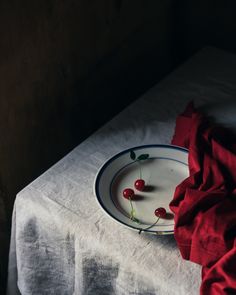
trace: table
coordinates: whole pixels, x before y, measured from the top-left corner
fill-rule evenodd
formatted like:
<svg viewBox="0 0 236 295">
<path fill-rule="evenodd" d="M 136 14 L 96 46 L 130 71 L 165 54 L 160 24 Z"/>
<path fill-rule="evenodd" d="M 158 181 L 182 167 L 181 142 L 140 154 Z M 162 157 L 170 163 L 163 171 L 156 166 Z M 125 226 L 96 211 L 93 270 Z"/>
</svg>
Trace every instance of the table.
<svg viewBox="0 0 236 295">
<path fill-rule="evenodd" d="M 74 294 L 155 295 L 190 295 L 198 294 L 201 280 L 201 267 L 195 264 L 182 259 L 177 248 L 173 236 L 154 236 L 146 234 L 140 235 L 118 224 L 106 215 L 97 204 L 93 192 L 93 182 L 98 169 L 107 159 L 124 149 L 145 144 L 166 144 L 170 143 L 174 130 L 176 116 L 181 112 L 190 100 L 194 100 L 196 105 L 209 114 L 217 121 L 231 128 L 236 128 L 236 105 L 233 100 L 236 95 L 236 56 L 214 48 L 205 48 L 146 93 L 82 143 L 60 161 L 17 194 L 14 206 L 9 263 L 8 294 Z"/>
</svg>

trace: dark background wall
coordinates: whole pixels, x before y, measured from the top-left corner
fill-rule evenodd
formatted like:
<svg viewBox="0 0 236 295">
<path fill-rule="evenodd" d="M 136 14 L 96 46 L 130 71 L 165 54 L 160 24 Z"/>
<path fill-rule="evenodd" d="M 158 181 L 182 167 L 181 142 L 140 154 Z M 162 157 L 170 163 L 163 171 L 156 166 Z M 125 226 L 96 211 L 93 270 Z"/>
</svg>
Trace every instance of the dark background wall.
<svg viewBox="0 0 236 295">
<path fill-rule="evenodd" d="M 233 52 L 236 52 L 236 1 L 232 0 L 185 0 L 177 1 L 174 1 L 174 30 L 175 46 L 174 55 L 175 62 L 179 63 L 203 47 L 208 45 Z"/>
<path fill-rule="evenodd" d="M 172 33 L 172 0 L 155 0 L 151 1 L 131 0 L 127 1 L 117 0 L 49 0 L 33 1 L 1 0 L 0 6 L 0 181 L 0 281 L 6 274 L 7 252 L 12 208 L 17 192 L 57 161 L 85 138 L 169 71 L 172 66 L 171 51 Z"/>
</svg>

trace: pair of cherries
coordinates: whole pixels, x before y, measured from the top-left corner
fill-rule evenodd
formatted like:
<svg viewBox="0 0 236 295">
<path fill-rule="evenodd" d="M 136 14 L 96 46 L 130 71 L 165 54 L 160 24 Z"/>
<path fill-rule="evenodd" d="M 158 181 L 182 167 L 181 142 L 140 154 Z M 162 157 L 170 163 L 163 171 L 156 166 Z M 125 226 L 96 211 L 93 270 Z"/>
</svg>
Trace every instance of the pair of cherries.
<svg viewBox="0 0 236 295">
<path fill-rule="evenodd" d="M 134 190 L 130 188 L 127 188 L 123 190 L 123 194 L 124 198 L 128 199 L 130 202 L 131 210 L 130 215 L 130 219 L 133 221 L 138 222 L 136 223 L 140 224 L 140 222 L 135 216 L 135 211 L 132 204 L 132 199 L 134 199 L 135 194 Z M 143 191 L 145 186 L 145 182 L 144 180 L 140 178 L 135 181 L 134 186 L 137 190 L 142 191 Z"/>
<path fill-rule="evenodd" d="M 130 201 L 134 198 L 135 194 L 133 189 L 129 188 L 127 188 L 123 190 L 123 194 L 124 198 L 129 199 Z M 167 213 L 165 208 L 161 207 L 155 209 L 154 214 L 159 218 L 165 218 Z M 134 184 L 134 186 L 137 190 L 142 191 L 144 190 L 145 186 L 145 181 L 142 179 L 137 179 Z"/>
<path fill-rule="evenodd" d="M 127 188 L 123 190 L 123 194 L 124 198 L 129 199 L 133 199 L 135 194 L 133 189 L 129 188 Z M 145 181 L 142 179 L 137 179 L 134 184 L 135 189 L 137 189 L 139 191 L 143 191 L 145 187 Z"/>
</svg>

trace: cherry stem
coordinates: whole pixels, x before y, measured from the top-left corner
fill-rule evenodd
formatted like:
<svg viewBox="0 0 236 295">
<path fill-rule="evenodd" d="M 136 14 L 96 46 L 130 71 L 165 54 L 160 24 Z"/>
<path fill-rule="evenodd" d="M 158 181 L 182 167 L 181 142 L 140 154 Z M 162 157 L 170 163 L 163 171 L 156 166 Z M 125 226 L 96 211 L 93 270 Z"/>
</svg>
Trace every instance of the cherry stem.
<svg viewBox="0 0 236 295">
<path fill-rule="evenodd" d="M 144 229 L 140 229 L 139 234 L 141 234 L 141 232 L 145 230 L 145 231 L 151 228 L 157 224 L 160 218 L 159 216 L 156 221 L 151 225 L 148 227 Z"/>
<path fill-rule="evenodd" d="M 134 210 L 131 198 L 129 197 L 130 204 L 131 208 L 130 218 L 133 222 L 135 220 L 134 211 Z"/>
<path fill-rule="evenodd" d="M 132 213 L 134 209 L 133 210 L 133 205 L 130 197 L 129 196 L 130 206 L 131 204 L 131 208 L 132 212 L 131 210 Z"/>
<path fill-rule="evenodd" d="M 141 165 L 140 161 L 138 162 L 139 166 L 140 179 L 142 179 Z"/>
<path fill-rule="evenodd" d="M 129 199 L 131 207 L 130 219 L 135 222 L 139 224 L 140 224 L 140 222 L 135 216 L 135 210 L 134 210 L 131 198 L 129 196 Z"/>
</svg>

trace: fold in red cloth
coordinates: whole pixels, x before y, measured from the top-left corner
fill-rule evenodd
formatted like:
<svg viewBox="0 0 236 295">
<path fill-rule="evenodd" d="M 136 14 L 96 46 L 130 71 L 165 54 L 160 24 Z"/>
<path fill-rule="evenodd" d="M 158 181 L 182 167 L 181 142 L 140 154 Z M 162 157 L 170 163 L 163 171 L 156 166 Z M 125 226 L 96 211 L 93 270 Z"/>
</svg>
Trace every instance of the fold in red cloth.
<svg viewBox="0 0 236 295">
<path fill-rule="evenodd" d="M 236 295 L 236 138 L 228 131 L 217 126 L 213 126 L 202 114 L 195 110 L 192 102 L 187 107 L 184 113 L 177 118 L 176 123 L 175 133 L 172 140 L 172 144 L 188 148 L 189 150 L 189 170 L 190 176 L 177 186 L 175 192 L 173 199 L 170 204 L 170 208 L 175 214 L 175 238 L 180 251 L 183 258 L 202 265 L 202 282 L 200 290 L 200 294 L 205 295 L 214 295 L 219 294 Z"/>
</svg>

